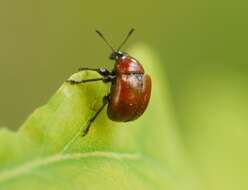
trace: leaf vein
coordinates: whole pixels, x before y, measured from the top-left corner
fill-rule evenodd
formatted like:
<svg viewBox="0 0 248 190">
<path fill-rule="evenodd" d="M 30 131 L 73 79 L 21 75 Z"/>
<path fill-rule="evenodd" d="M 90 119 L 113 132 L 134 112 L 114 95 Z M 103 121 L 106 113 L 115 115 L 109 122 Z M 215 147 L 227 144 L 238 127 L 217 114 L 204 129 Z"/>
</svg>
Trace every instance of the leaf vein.
<svg viewBox="0 0 248 190">
<path fill-rule="evenodd" d="M 22 175 L 22 174 L 26 174 L 37 168 L 51 164 L 56 163 L 63 161 L 74 160 L 78 160 L 86 158 L 107 158 L 117 160 L 133 160 L 133 161 L 142 159 L 140 155 L 135 153 L 124 153 L 110 152 L 96 151 L 94 152 L 77 153 L 69 154 L 57 154 L 47 157 L 43 159 L 38 159 L 28 163 L 25 163 L 21 165 L 14 168 L 10 169 L 0 172 L 0 183 L 2 183 L 9 180 Z"/>
</svg>

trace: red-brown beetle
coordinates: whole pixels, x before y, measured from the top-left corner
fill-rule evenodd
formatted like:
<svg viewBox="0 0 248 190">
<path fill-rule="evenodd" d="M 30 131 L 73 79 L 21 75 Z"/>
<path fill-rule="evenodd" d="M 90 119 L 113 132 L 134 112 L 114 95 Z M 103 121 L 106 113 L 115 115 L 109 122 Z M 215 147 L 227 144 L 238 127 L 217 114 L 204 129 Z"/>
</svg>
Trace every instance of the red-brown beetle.
<svg viewBox="0 0 248 190">
<path fill-rule="evenodd" d="M 151 79 L 149 75 L 145 74 L 144 70 L 142 66 L 137 60 L 130 56 L 126 53 L 120 51 L 121 48 L 134 31 L 132 28 L 126 37 L 117 50 L 113 48 L 99 31 L 96 31 L 99 35 L 106 43 L 110 47 L 112 51 L 110 58 L 111 60 L 115 60 L 115 64 L 114 68 L 111 72 L 104 68 L 98 68 L 94 69 L 90 68 L 80 68 L 79 71 L 85 70 L 89 70 L 98 72 L 102 77 L 98 78 L 91 79 L 78 81 L 72 80 L 66 80 L 72 84 L 77 84 L 96 81 L 111 82 L 112 84 L 111 89 L 109 94 L 103 97 L 103 104 L 95 114 L 89 121 L 87 127 L 83 131 L 83 136 L 85 136 L 88 132 L 92 123 L 103 109 L 107 103 L 108 104 L 107 113 L 109 118 L 114 121 L 118 121 L 125 122 L 134 120 L 141 116 L 145 111 L 149 101 L 151 92 Z"/>
</svg>

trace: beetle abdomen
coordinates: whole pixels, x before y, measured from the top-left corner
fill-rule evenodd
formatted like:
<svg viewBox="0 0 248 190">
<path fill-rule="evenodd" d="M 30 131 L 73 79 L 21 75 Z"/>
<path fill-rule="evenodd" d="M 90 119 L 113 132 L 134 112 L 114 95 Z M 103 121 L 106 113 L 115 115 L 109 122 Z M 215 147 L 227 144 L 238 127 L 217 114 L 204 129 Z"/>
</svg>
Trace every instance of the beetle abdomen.
<svg viewBox="0 0 248 190">
<path fill-rule="evenodd" d="M 110 119 L 116 121 L 129 121 L 134 120 L 141 116 L 144 112 L 148 104 L 150 98 L 151 90 L 151 79 L 149 75 L 141 74 L 119 74 L 111 87 L 111 94 L 107 112 Z"/>
</svg>

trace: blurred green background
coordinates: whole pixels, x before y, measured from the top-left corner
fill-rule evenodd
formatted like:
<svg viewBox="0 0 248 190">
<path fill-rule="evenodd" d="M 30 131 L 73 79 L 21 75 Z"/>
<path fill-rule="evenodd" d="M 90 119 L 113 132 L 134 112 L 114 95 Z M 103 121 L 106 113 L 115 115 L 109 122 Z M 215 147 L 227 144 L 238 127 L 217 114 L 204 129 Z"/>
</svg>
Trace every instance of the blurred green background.
<svg viewBox="0 0 248 190">
<path fill-rule="evenodd" d="M 168 1 L 164 0 L 156 1 L 87 1 L 73 0 L 69 1 L 59 0 L 35 0 L 0 0 L 0 84 L 1 88 L 0 109 L 0 125 L 16 129 L 37 106 L 44 104 L 63 81 L 81 66 L 104 66 L 112 69 L 113 63 L 107 59 L 110 52 L 108 48 L 94 32 L 96 28 L 102 31 L 106 37 L 116 48 L 119 44 L 129 29 L 134 26 L 137 30 L 128 43 L 144 42 L 156 51 L 162 61 L 161 69 L 164 69 L 167 74 L 168 82 L 175 114 L 179 125 L 179 133 L 195 169 L 200 181 L 206 189 L 248 189 L 248 155 L 247 151 L 248 141 L 248 90 L 247 86 L 248 82 L 248 3 L 244 1 L 228 1 L 220 0 L 200 1 L 196 0 L 184 1 Z"/>
</svg>

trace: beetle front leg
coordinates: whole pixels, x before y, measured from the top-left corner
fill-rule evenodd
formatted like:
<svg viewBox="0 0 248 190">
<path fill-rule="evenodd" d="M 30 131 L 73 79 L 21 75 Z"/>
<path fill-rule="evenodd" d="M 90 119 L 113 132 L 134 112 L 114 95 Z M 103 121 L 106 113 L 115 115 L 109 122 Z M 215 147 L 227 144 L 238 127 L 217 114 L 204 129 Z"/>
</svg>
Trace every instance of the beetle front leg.
<svg viewBox="0 0 248 190">
<path fill-rule="evenodd" d="M 90 68 L 84 67 L 86 68 L 80 68 L 77 70 L 81 71 L 85 71 L 89 70 L 90 71 L 94 71 L 98 73 L 103 76 L 106 76 L 111 75 L 111 72 L 107 70 L 107 69 L 102 67 L 96 68 Z"/>
<path fill-rule="evenodd" d="M 103 103 L 102 105 L 94 115 L 89 121 L 87 125 L 83 130 L 83 134 L 82 135 L 84 136 L 88 134 L 86 133 L 88 133 L 92 123 L 94 122 L 97 117 L 101 112 L 107 104 L 108 104 L 110 95 L 107 95 L 103 97 Z"/>
<path fill-rule="evenodd" d="M 104 76 L 100 78 L 87 79 L 83 80 L 76 81 L 78 80 L 69 79 L 65 81 L 68 82 L 73 85 L 76 84 L 78 84 L 90 82 L 103 81 L 105 83 L 113 81 L 115 78 L 116 77 L 108 76 Z"/>
</svg>

